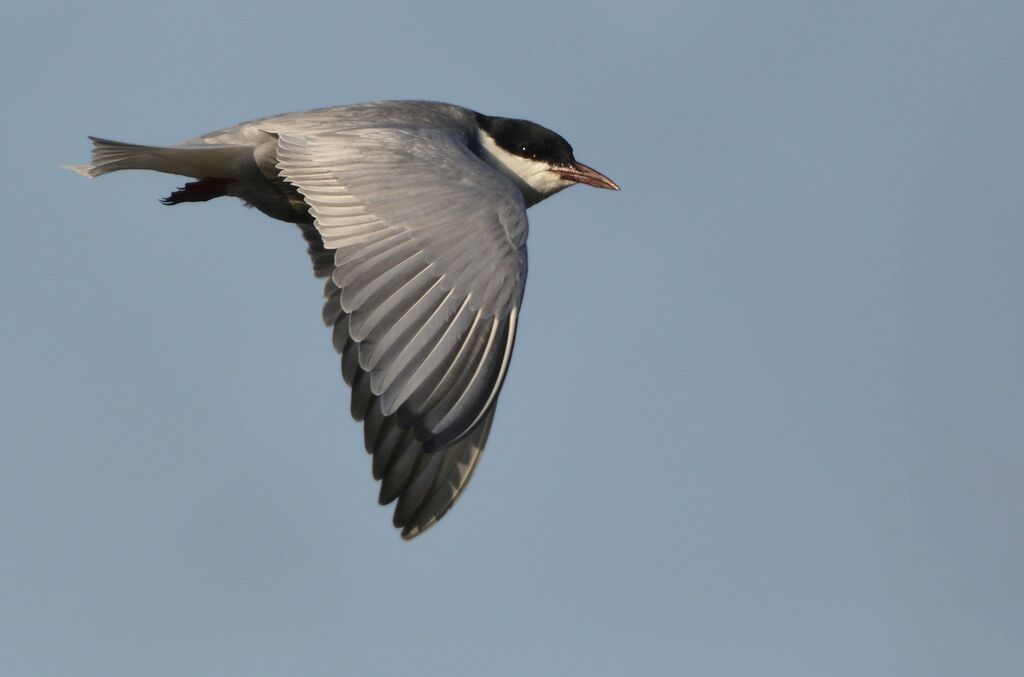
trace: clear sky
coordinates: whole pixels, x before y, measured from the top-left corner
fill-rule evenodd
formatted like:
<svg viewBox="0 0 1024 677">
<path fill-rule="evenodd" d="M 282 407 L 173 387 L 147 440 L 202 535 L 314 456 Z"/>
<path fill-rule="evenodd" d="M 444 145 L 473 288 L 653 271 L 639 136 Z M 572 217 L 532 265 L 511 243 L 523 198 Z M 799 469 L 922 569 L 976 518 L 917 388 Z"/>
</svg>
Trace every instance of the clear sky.
<svg viewBox="0 0 1024 677">
<path fill-rule="evenodd" d="M 1014 676 L 1024 674 L 1024 8 L 1021 2 L 557 2 L 347 3 L 180 2 L 7 3 L 0 26 L 3 156 L 0 172 L 0 674 L 13 676 L 544 675 Z M 464 498 L 438 526 L 412 543 L 401 542 L 377 493 L 320 312 L 320 294 L 297 230 L 228 200 L 167 208 L 156 202 L 181 183 L 176 177 L 134 172 L 88 181 L 56 166 L 88 159 L 87 134 L 161 145 L 266 114 L 390 97 L 435 99 L 538 122 L 567 136 L 580 158 L 622 184 L 621 194 L 576 187 L 531 210 L 529 279 L 517 347 L 487 452 Z"/>
</svg>

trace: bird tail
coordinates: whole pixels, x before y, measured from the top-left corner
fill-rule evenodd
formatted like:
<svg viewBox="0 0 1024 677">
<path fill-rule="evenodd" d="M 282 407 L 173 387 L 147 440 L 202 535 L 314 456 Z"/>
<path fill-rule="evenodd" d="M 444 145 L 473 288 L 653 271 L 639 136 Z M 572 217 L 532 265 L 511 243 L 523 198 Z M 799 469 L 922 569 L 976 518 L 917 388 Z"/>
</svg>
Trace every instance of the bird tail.
<svg viewBox="0 0 1024 677">
<path fill-rule="evenodd" d="M 86 165 L 63 165 L 63 167 L 89 177 L 97 177 L 111 172 L 130 169 L 144 169 L 196 178 L 217 177 L 233 178 L 239 169 L 239 162 L 245 159 L 252 161 L 252 147 L 236 145 L 209 145 L 195 144 L 167 147 L 138 145 L 93 137 L 89 137 L 93 143 L 92 162 Z"/>
</svg>

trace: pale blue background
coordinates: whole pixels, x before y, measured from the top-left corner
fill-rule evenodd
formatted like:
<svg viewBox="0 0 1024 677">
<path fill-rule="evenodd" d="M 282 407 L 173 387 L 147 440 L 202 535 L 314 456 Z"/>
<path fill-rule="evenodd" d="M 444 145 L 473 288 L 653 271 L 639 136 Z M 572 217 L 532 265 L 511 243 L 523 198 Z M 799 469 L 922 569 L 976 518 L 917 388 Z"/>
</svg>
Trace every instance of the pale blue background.
<svg viewBox="0 0 1024 677">
<path fill-rule="evenodd" d="M 1 675 L 851 675 L 1024 675 L 1024 39 L 1024 6 L 1019 2 L 445 3 L 445 9 L 378 3 L 178 3 L 6 3 L 0 21 L 3 150 L 0 249 L 0 668 Z M 88 181 L 56 167 L 87 159 L 86 134 L 165 144 L 261 115 L 382 98 L 432 98 L 537 121 L 567 135 L 580 158 L 622 183 L 621 194 L 576 187 L 531 211 L 530 277 L 517 348 L 488 451 L 466 497 L 437 528 L 413 543 L 401 542 L 381 507 L 320 312 L 320 293 L 296 230 L 228 201 L 167 209 L 156 202 L 180 183 L 175 177 L 138 173 Z"/>
</svg>

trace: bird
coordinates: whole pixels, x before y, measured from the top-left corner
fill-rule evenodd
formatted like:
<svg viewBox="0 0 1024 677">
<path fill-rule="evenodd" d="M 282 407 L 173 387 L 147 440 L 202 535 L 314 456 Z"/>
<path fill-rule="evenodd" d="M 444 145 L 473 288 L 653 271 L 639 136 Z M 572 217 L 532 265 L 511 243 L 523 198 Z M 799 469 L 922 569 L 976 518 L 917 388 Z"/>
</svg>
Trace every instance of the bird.
<svg viewBox="0 0 1024 677">
<path fill-rule="evenodd" d="M 364 445 L 371 457 L 381 506 L 396 501 L 392 522 L 406 541 L 437 523 L 461 495 L 476 468 L 487 441 L 514 345 L 527 272 L 528 208 L 575 183 L 619 191 L 613 180 L 576 160 L 572 146 L 559 134 L 527 120 L 485 115 L 465 107 L 431 101 L 380 101 L 310 110 L 262 118 L 205 134 L 171 146 L 137 145 L 94 137 L 90 164 L 64 166 L 90 178 L 124 170 L 150 170 L 193 178 L 161 201 L 165 205 L 201 202 L 224 196 L 236 197 L 272 218 L 297 225 L 305 239 L 315 276 L 325 279 L 323 320 L 332 331 L 344 381 L 351 387 L 351 415 L 363 423 Z"/>
</svg>

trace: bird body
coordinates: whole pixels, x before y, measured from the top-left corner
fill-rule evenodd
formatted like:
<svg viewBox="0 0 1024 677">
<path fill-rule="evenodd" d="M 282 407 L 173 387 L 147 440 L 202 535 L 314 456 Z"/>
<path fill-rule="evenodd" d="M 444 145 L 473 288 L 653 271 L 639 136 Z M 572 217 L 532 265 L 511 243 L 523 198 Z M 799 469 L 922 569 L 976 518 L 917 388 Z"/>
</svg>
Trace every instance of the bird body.
<svg viewBox="0 0 1024 677">
<path fill-rule="evenodd" d="M 398 101 L 334 107 L 264 118 L 206 134 L 172 147 L 139 146 L 95 138 L 92 164 L 70 168 L 90 177 L 127 169 L 147 169 L 196 178 L 162 201 L 171 205 L 233 195 L 275 219 L 297 224 L 308 242 L 316 276 L 326 278 L 324 320 L 334 331 L 334 345 L 341 355 L 343 377 L 353 390 L 352 415 L 364 423 L 364 444 L 373 457 L 373 474 L 381 483 L 380 503 L 398 500 L 393 521 L 408 540 L 432 525 L 450 508 L 470 478 L 485 445 L 512 351 L 526 274 L 527 207 L 577 182 L 617 190 L 613 181 L 574 160 L 571 147 L 562 137 L 531 122 L 483 115 L 459 106 L 432 102 Z"/>
</svg>

